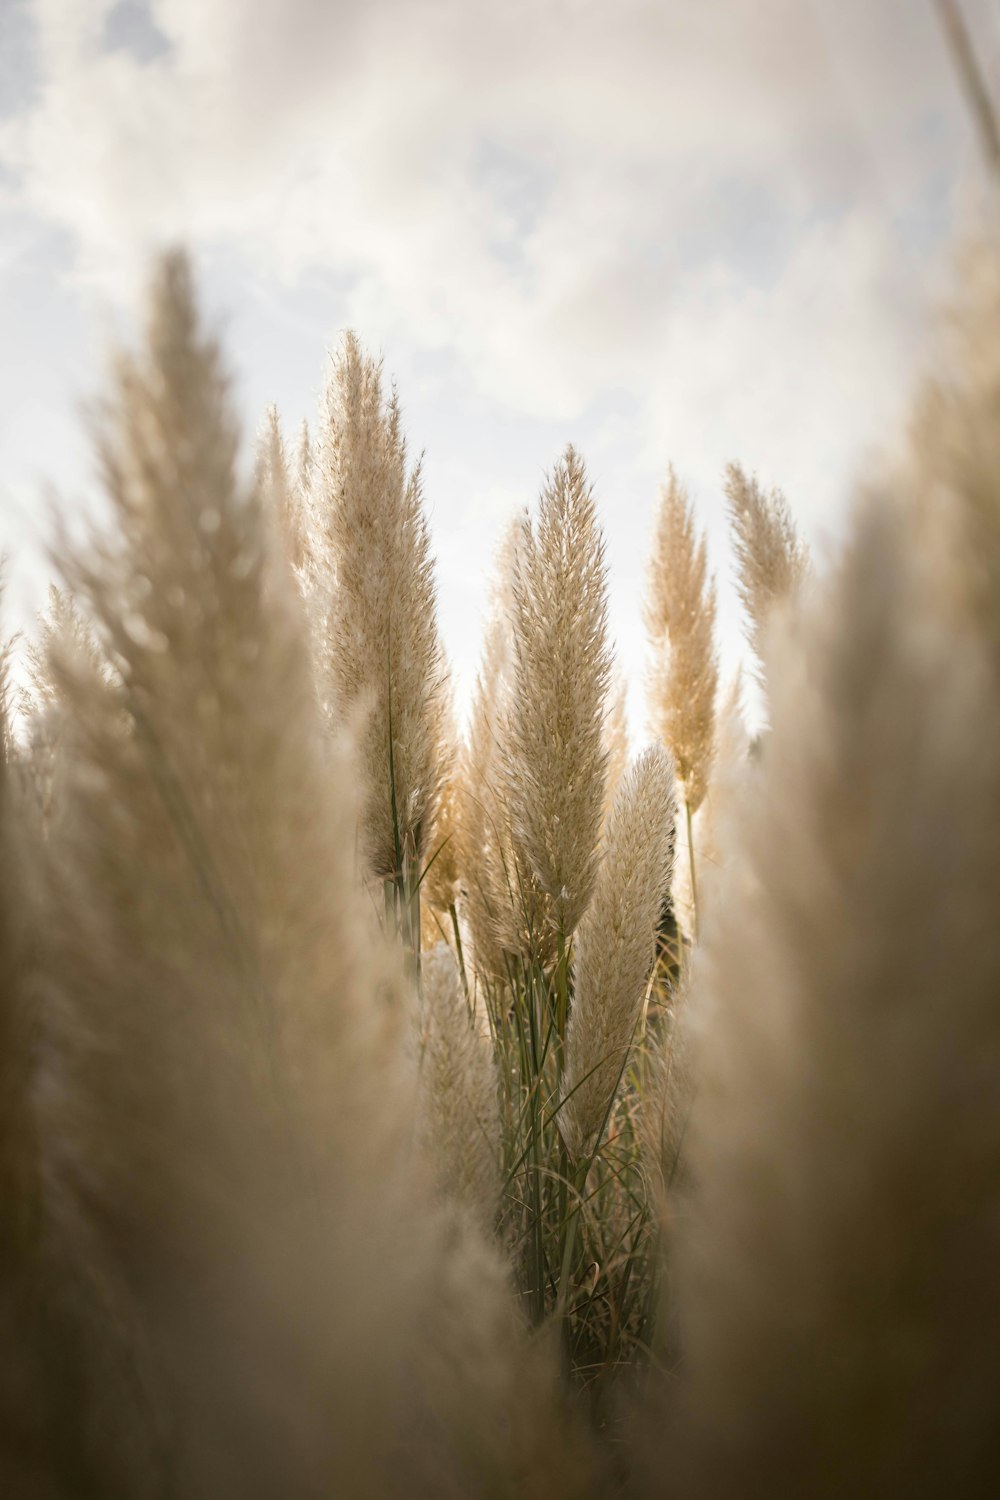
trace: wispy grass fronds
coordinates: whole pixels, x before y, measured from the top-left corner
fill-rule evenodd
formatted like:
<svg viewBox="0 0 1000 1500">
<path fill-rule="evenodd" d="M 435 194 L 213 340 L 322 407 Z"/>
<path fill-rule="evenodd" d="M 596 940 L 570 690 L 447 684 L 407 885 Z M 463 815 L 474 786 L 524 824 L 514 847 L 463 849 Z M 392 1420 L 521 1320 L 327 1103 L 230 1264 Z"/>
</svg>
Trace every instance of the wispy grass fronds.
<svg viewBox="0 0 1000 1500">
<path fill-rule="evenodd" d="M 306 421 L 301 424 L 296 452 L 290 454 L 273 406 L 257 452 L 257 479 L 269 515 L 277 519 L 278 534 L 302 603 L 307 624 L 317 699 L 329 717 L 330 710 L 329 637 L 329 602 L 336 588 L 336 568 L 328 530 L 323 520 L 322 494 L 317 492 L 317 462 Z"/>
<path fill-rule="evenodd" d="M 741 674 L 737 673 L 718 694 L 715 718 L 715 750 L 711 782 L 705 798 L 689 826 L 686 819 L 679 820 L 671 893 L 676 917 L 684 934 L 690 939 L 696 935 L 699 915 L 705 915 L 723 876 L 728 847 L 726 829 L 729 818 L 737 812 L 744 796 L 752 795 L 750 740 L 743 715 Z"/>
<path fill-rule="evenodd" d="M 440 916 L 447 916 L 456 909 L 460 890 L 460 854 L 458 830 L 458 807 L 459 789 L 453 774 L 444 784 L 440 797 L 434 831 L 434 846 L 430 851 L 421 886 L 421 892 L 430 910 Z"/>
<path fill-rule="evenodd" d="M 994 658 L 1000 666 L 1000 356 L 995 335 L 1000 328 L 1000 268 L 993 245 L 980 245 L 965 252 L 961 285 L 937 351 L 933 378 L 925 382 L 912 417 L 909 483 L 918 499 L 920 518 L 927 534 L 926 551 L 940 562 L 934 586 L 948 590 L 958 619 L 981 639 L 989 640 Z"/>
<path fill-rule="evenodd" d="M 777 488 L 766 493 L 755 476 L 748 476 L 738 464 L 730 463 L 725 470 L 725 492 L 727 497 L 731 532 L 738 570 L 738 590 L 745 610 L 748 640 L 762 662 L 767 624 L 775 605 L 794 596 L 809 574 L 808 551 L 798 535 L 784 495 Z"/>
<path fill-rule="evenodd" d="M 715 702 L 718 671 L 714 634 L 716 606 L 714 585 L 709 578 L 705 540 L 697 537 L 692 507 L 672 468 L 661 497 L 648 574 L 646 620 L 653 654 L 648 685 L 652 727 L 673 754 L 689 811 L 694 815 L 707 792 L 714 749 Z"/>
<path fill-rule="evenodd" d="M 629 765 L 629 739 L 627 709 L 627 684 L 623 675 L 617 672 L 610 696 L 610 704 L 605 717 L 603 742 L 606 758 L 604 821 L 606 823 L 618 791 Z"/>
<path fill-rule="evenodd" d="M 672 1197 L 684 1180 L 686 1136 L 695 1089 L 690 1043 L 684 1015 L 690 978 L 689 968 L 671 989 L 663 1006 L 659 1034 L 652 1038 L 642 1054 L 643 1084 L 639 1107 L 639 1134 L 641 1159 L 651 1200 L 663 1222 L 672 1210 Z"/>
<path fill-rule="evenodd" d="M 259 491 L 241 486 L 235 464 L 238 435 L 216 346 L 201 330 L 186 261 L 170 256 L 157 277 L 144 353 L 122 357 L 98 437 L 102 468 L 116 530 L 65 569 L 87 604 L 117 671 L 104 685 L 69 661 L 55 663 L 61 702 L 73 725 L 72 752 L 60 757 L 59 817 L 46 844 L 45 947 L 38 960 L 46 1030 L 46 1075 L 40 1092 L 48 1241 L 60 1258 L 78 1333 L 77 1400 L 101 1449 L 102 1493 L 166 1493 L 241 1497 L 318 1493 L 335 1472 L 353 1493 L 372 1493 L 385 1458 L 385 1395 L 397 1389 L 413 1283 L 404 1263 L 421 1264 L 417 1240 L 398 1248 L 410 1111 L 401 1019 L 354 875 L 354 810 L 344 755 L 326 742 L 318 716 L 300 611 L 272 539 Z"/>
<path fill-rule="evenodd" d="M 408 1450 L 403 1492 L 455 1498 L 480 1494 L 502 1500 L 597 1500 L 598 1449 L 572 1409 L 560 1371 L 558 1345 L 548 1333 L 529 1332 L 513 1301 L 508 1270 L 499 1252 L 459 1214 L 445 1225 L 434 1301 L 425 1308 L 420 1369 L 424 1422 Z"/>
<path fill-rule="evenodd" d="M 535 943 L 545 947 L 572 933 L 588 905 L 596 874 L 606 772 L 603 727 L 611 664 L 607 635 L 606 565 L 594 498 L 580 456 L 569 446 L 543 489 L 535 526 L 525 519 L 516 554 L 512 606 L 512 680 L 504 731 L 504 786 L 517 864 L 517 892 Z M 536 882 L 540 901 L 531 892 Z"/>
<path fill-rule="evenodd" d="M 655 746 L 643 752 L 625 776 L 609 818 L 593 899 L 577 931 L 574 954 L 574 994 L 567 1033 L 562 1129 L 575 1159 L 593 1152 L 606 1125 L 640 1018 L 643 998 L 654 960 L 657 926 L 663 900 L 670 887 L 676 814 L 675 771 L 672 759 L 662 747 Z"/>
<path fill-rule="evenodd" d="M 20 722 L 28 748 L 20 761 L 25 782 L 32 789 L 34 806 L 39 816 L 38 836 L 43 838 L 54 812 L 53 804 L 58 758 L 63 751 L 66 732 L 72 728 L 61 700 L 59 681 L 61 663 L 72 663 L 80 676 L 92 675 L 100 691 L 116 675 L 91 621 L 86 618 L 78 602 L 67 589 L 49 585 L 47 607 L 25 652 L 26 684 L 20 694 Z"/>
<path fill-rule="evenodd" d="M 273 410 L 250 481 L 219 348 L 203 328 L 185 258 L 160 263 L 143 346 L 120 357 L 94 429 L 110 524 L 54 551 L 62 579 L 27 661 L 30 682 L 13 729 L 0 650 L 0 1492 L 32 1500 L 313 1500 L 334 1491 L 363 1500 L 582 1500 L 613 1495 L 979 1497 L 998 1473 L 1000 1078 L 1000 271 L 986 251 L 971 263 L 948 350 L 918 402 L 908 462 L 859 508 L 833 581 L 802 589 L 808 563 L 783 501 L 731 465 L 726 482 L 753 643 L 766 646 L 772 729 L 750 748 L 736 686 L 720 696 L 706 544 L 675 474 L 664 487 L 650 568 L 651 714 L 661 740 L 628 769 L 623 693 L 611 694 L 603 544 L 582 460 L 569 448 L 505 544 L 466 743 L 456 758 L 418 470 L 408 468 L 397 401 L 352 335 L 333 366 L 320 447 L 289 456 Z M 648 1490 L 633 1460 L 643 1421 L 622 1422 L 639 1386 L 656 1396 Z"/>
<path fill-rule="evenodd" d="M 1000 1296 L 991 1269 L 1000 1251 L 995 1081 L 1000 1063 L 1000 930 L 995 919 L 1000 890 L 1000 701 L 981 652 L 951 626 L 927 589 L 912 518 L 874 501 L 860 514 L 831 596 L 773 668 L 773 729 L 762 751 L 756 794 L 746 802 L 730 888 L 706 939 L 704 972 L 696 967 L 688 1014 L 696 1018 L 697 1082 L 689 1160 L 694 1186 L 684 1244 L 683 1316 L 691 1394 L 684 1415 L 693 1494 L 980 1494 L 998 1467 L 996 1345 L 1000 1332 Z"/>
<path fill-rule="evenodd" d="M 490 991 L 491 1019 L 497 1041 L 506 1172 L 502 1240 L 508 1247 L 524 1311 L 534 1326 L 558 1329 L 566 1374 L 599 1425 L 613 1408 L 618 1381 L 644 1362 L 655 1313 L 654 1290 L 658 1275 L 656 1233 L 640 1162 L 637 1101 L 643 1078 L 640 1063 L 627 1062 L 623 1078 L 621 1055 L 606 1104 L 608 1123 L 593 1151 L 573 1159 L 562 1134 L 565 1104 L 560 1063 L 558 984 L 546 978 L 536 963 L 517 983 Z"/>
<path fill-rule="evenodd" d="M 475 1025 L 460 979 L 456 958 L 447 944 L 441 943 L 424 955 L 421 971 L 418 1047 L 422 1131 L 439 1189 L 446 1198 L 465 1209 L 486 1232 L 491 1233 L 498 1213 L 500 1194 L 500 1131 L 497 1076 L 491 1038 Z"/>
<path fill-rule="evenodd" d="M 91 622 L 84 617 L 79 604 L 68 590 L 54 585 L 49 587 L 45 612 L 40 619 L 36 637 L 29 644 L 25 655 L 30 694 L 26 709 L 28 713 L 43 713 L 59 701 L 59 687 L 52 670 L 52 663 L 66 656 L 81 656 L 87 660 L 96 675 L 108 673 L 109 665 Z"/>
<path fill-rule="evenodd" d="M 604 627 L 604 573 L 592 502 L 578 458 L 570 453 L 546 488 L 538 530 L 523 520 L 507 539 L 463 765 L 463 906 L 472 942 L 475 993 L 485 1005 L 497 1057 L 505 1170 L 501 1238 L 509 1248 L 520 1298 L 532 1325 L 542 1328 L 554 1320 L 572 1383 L 586 1388 L 596 1411 L 614 1384 L 615 1371 L 642 1348 L 655 1270 L 651 1223 L 643 1190 L 632 1107 L 621 1102 L 636 1086 L 631 1077 L 614 1099 L 625 1061 L 623 1048 L 604 1104 L 610 1123 L 602 1143 L 586 1156 L 571 1160 L 561 1132 L 566 1029 L 573 993 L 572 934 L 579 929 L 576 907 L 560 913 L 526 852 L 523 831 L 509 793 L 517 768 L 510 725 L 536 702 L 536 722 L 524 722 L 520 752 L 537 755 L 557 817 L 527 806 L 539 839 L 556 830 L 555 848 L 582 854 L 586 868 L 598 861 L 598 826 L 603 814 L 608 655 Z M 584 846 L 567 845 L 556 818 L 575 816 L 583 804 L 592 829 Z M 593 775 L 583 776 L 568 752 L 581 743 L 590 750 Z M 650 966 L 659 902 L 649 922 Z M 589 629 L 594 641 L 579 658 Z M 559 918 L 574 925 L 562 932 Z"/>
<path fill-rule="evenodd" d="M 37 1002 L 32 981 L 34 935 L 26 892 L 32 885 L 34 854 L 23 817 L 26 790 L 23 762 L 11 732 L 8 669 L 9 646 L 0 645 L 0 1433 L 0 1485 L 4 1493 L 39 1500 L 56 1493 L 55 1475 L 78 1458 L 78 1429 L 58 1431 L 57 1386 L 47 1368 L 66 1359 L 66 1350 L 47 1335 L 46 1305 L 53 1314 L 60 1289 L 46 1283 L 43 1243 L 41 1155 L 34 1098 L 37 1085 L 39 1041 Z"/>
<path fill-rule="evenodd" d="M 345 721 L 360 707 L 367 713 L 359 760 L 364 789 L 361 823 L 362 853 L 372 874 L 382 880 L 401 880 L 406 866 L 419 870 L 428 853 L 442 778 L 441 738 L 447 686 L 438 639 L 433 565 L 424 515 L 420 466 L 408 470 L 397 396 L 383 397 L 381 365 L 364 354 L 354 334 L 347 334 L 332 369 L 325 397 L 325 423 L 317 459 L 316 504 L 337 579 L 329 599 L 329 686 L 334 718 Z"/>
<path fill-rule="evenodd" d="M 265 504 L 274 518 L 289 562 L 297 574 L 304 568 L 307 555 L 305 524 L 297 481 L 289 463 L 277 407 L 271 403 L 266 412 L 263 430 L 259 436 L 256 459 L 256 478 Z"/>
<path fill-rule="evenodd" d="M 472 703 L 466 741 L 459 763 L 459 798 L 460 859 L 464 880 L 463 908 L 470 935 L 474 968 L 485 979 L 505 975 L 504 936 L 510 932 L 515 875 L 508 816 L 502 797 L 502 743 L 506 701 L 511 682 L 512 650 L 510 614 L 516 549 L 523 528 L 520 516 L 512 521 L 498 551 L 490 593 L 491 597 L 481 661 Z"/>
<path fill-rule="evenodd" d="M 315 478 L 316 468 L 316 458 L 308 421 L 303 419 L 300 426 L 293 470 L 293 480 L 301 501 L 309 496 Z"/>
<path fill-rule="evenodd" d="M 457 919 L 463 878 L 461 836 L 461 789 L 460 750 L 452 697 L 449 690 L 441 715 L 440 752 L 442 778 L 432 839 L 420 881 L 420 896 L 430 916 L 430 922 L 422 925 L 425 946 L 434 946 L 436 941 L 434 929 L 445 929 L 447 941 L 451 942 L 462 961 L 462 942 Z"/>
<path fill-rule="evenodd" d="M 645 617 L 651 648 L 648 694 L 652 730 L 672 752 L 683 791 L 693 911 L 697 912 L 697 889 L 692 822 L 707 793 L 715 750 L 715 709 L 718 680 L 718 665 L 715 641 L 716 590 L 709 577 L 705 539 L 697 536 L 693 511 L 684 488 L 671 467 L 661 496 L 649 565 Z"/>
</svg>

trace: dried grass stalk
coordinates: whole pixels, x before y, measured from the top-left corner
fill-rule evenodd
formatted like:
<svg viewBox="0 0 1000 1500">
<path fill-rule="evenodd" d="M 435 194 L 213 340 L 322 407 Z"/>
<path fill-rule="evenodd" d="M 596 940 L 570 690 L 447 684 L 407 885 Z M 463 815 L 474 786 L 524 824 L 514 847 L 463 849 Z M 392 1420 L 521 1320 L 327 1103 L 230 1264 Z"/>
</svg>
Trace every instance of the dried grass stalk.
<svg viewBox="0 0 1000 1500">
<path fill-rule="evenodd" d="M 1000 1464 L 995 1351 L 1000 1332 L 1000 1295 L 993 1270 L 1000 1252 L 996 1078 L 1000 1069 L 1000 929 L 995 918 L 1000 891 L 1000 701 L 981 652 L 955 632 L 927 589 L 923 562 L 915 559 L 913 519 L 874 502 L 860 516 L 831 595 L 773 665 L 773 730 L 764 746 L 756 795 L 746 803 L 729 886 L 694 977 L 688 1016 L 696 1018 L 697 1084 L 688 1155 L 695 1193 L 684 1217 L 684 1322 L 691 1387 L 683 1418 L 692 1494 L 731 1494 L 981 1494 Z"/>
<path fill-rule="evenodd" d="M 595 882 L 606 770 L 603 727 L 611 663 L 607 637 L 606 569 L 594 498 L 580 457 L 570 446 L 543 489 L 536 526 L 525 521 L 516 555 L 512 605 L 512 681 L 503 739 L 504 781 L 517 866 L 518 895 L 535 942 L 547 945 L 555 934 L 571 935 L 586 909 Z"/>
<path fill-rule="evenodd" d="M 500 1198 L 500 1131 L 497 1076 L 491 1038 L 477 1030 L 463 992 L 455 958 L 448 946 L 441 942 L 424 956 L 421 973 L 421 999 L 418 1043 L 422 1131 L 440 1192 L 449 1200 L 463 1207 L 488 1234 L 492 1231 Z"/>
<path fill-rule="evenodd" d="M 644 991 L 653 962 L 659 916 L 670 882 L 676 813 L 672 757 L 660 746 L 643 751 L 624 779 L 610 816 L 593 899 L 580 925 L 575 942 L 575 983 L 566 1041 L 566 1060 L 561 1117 L 563 1132 L 574 1156 L 580 1157 L 593 1150 L 608 1118 L 640 1014 Z"/>
<path fill-rule="evenodd" d="M 716 604 L 714 586 L 709 579 L 705 539 L 696 536 L 693 512 L 684 489 L 671 468 L 663 488 L 648 572 L 646 621 L 653 653 L 648 686 L 652 729 L 673 754 L 689 814 L 694 817 L 707 791 L 714 751 L 714 731 L 718 668 L 714 637 Z"/>
<path fill-rule="evenodd" d="M 738 590 L 746 612 L 748 639 L 758 657 L 763 661 L 767 625 L 775 605 L 794 597 L 809 574 L 809 554 L 798 536 L 785 498 L 779 490 L 764 491 L 755 476 L 748 476 L 738 464 L 732 463 L 726 467 L 725 484 L 731 530 L 738 569 Z"/>
<path fill-rule="evenodd" d="M 333 366 L 325 398 L 325 425 L 321 439 L 316 487 L 323 490 L 321 523 L 335 581 L 328 597 L 328 681 L 334 719 L 347 722 L 359 708 L 368 715 L 360 739 L 359 765 L 364 789 L 360 840 L 367 866 L 375 877 L 386 879 L 401 874 L 404 860 L 421 865 L 429 847 L 443 775 L 442 742 L 448 688 L 438 639 L 433 565 L 423 507 L 420 464 L 408 472 L 397 396 L 383 397 L 380 365 L 364 354 L 354 334 L 348 334 Z"/>
</svg>

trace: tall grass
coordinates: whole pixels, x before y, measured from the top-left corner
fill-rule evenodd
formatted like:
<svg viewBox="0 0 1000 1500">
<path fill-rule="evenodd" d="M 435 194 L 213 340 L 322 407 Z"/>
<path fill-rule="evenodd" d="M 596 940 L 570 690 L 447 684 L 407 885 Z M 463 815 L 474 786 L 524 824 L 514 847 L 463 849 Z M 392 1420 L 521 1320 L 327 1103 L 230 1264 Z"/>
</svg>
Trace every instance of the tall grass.
<svg viewBox="0 0 1000 1500">
<path fill-rule="evenodd" d="M 360 830 L 362 853 L 373 876 L 382 881 L 408 946 L 419 952 L 419 877 L 430 843 L 444 771 L 445 682 L 436 627 L 432 556 L 423 510 L 420 464 L 408 471 L 399 404 L 394 392 L 384 400 L 379 365 L 364 355 L 356 338 L 349 333 L 332 368 L 324 402 L 324 422 L 313 488 L 313 507 L 328 573 L 321 586 L 326 627 L 321 680 L 334 719 L 342 721 L 360 712 L 356 734 L 361 795 Z"/>
<path fill-rule="evenodd" d="M 334 361 L 314 444 L 305 427 L 294 454 L 272 409 L 246 482 L 224 366 L 181 255 L 159 265 L 141 349 L 120 355 L 93 436 L 112 521 L 81 545 L 53 544 L 59 584 L 26 654 L 20 702 L 4 673 L 0 802 L 0 1489 L 20 1497 L 672 1496 L 985 1494 L 996 1471 L 999 1031 L 1000 493 L 997 258 L 986 250 L 966 262 L 950 337 L 915 405 L 907 454 L 858 500 L 843 554 L 825 576 L 810 565 L 785 501 L 733 464 L 724 476 L 749 637 L 765 663 L 769 727 L 751 748 L 734 686 L 720 691 L 708 549 L 682 481 L 671 471 L 656 514 L 647 596 L 650 743 L 629 760 L 629 734 L 607 629 L 607 571 L 596 498 L 579 453 L 567 448 L 501 549 L 477 688 L 464 737 L 457 735 L 441 644 L 420 470 L 408 465 L 400 402 L 353 334 Z"/>
<path fill-rule="evenodd" d="M 708 574 L 706 538 L 697 535 L 694 513 L 685 490 L 672 467 L 661 495 L 648 572 L 646 621 L 652 647 L 649 681 L 649 697 L 652 727 L 674 756 L 683 796 L 693 934 L 697 927 L 698 898 L 694 819 L 707 794 L 715 751 L 715 725 L 718 667 L 714 633 L 716 606 L 715 587 Z"/>
</svg>

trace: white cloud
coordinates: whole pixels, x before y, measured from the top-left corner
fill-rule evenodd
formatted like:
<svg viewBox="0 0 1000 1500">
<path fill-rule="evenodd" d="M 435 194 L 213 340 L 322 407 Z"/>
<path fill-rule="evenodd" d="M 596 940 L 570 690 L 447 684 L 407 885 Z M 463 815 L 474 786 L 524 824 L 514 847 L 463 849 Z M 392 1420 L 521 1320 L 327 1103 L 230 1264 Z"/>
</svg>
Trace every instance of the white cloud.
<svg viewBox="0 0 1000 1500">
<path fill-rule="evenodd" d="M 456 618 L 468 597 L 468 550 L 495 534 L 498 502 L 555 457 L 554 431 L 573 437 L 601 468 L 617 530 L 614 558 L 633 593 L 657 476 L 670 457 L 709 495 L 722 461 L 737 455 L 787 487 L 809 530 L 836 524 L 849 474 L 897 418 L 953 214 L 953 188 L 972 155 L 969 129 L 930 6 L 906 0 L 615 0 L 340 0 L 33 0 L 36 87 L 0 113 L 0 204 L 70 235 L 76 273 L 102 298 L 130 297 L 151 245 L 186 238 L 228 271 L 231 304 L 281 299 L 316 276 L 337 286 L 340 324 L 352 322 L 400 371 L 438 361 L 414 408 L 452 447 L 437 460 L 445 608 Z M 984 0 L 969 8 L 983 49 L 996 41 Z M 492 432 L 476 459 L 461 433 L 470 422 Z M 318 350 L 336 329 L 316 328 Z"/>
<path fill-rule="evenodd" d="M 43 91 L 37 106 L 7 130 L 4 153 L 31 204 L 75 230 L 93 267 L 178 234 L 237 241 L 264 265 L 294 275 L 308 265 L 342 264 L 380 285 L 393 317 L 420 336 L 453 340 L 474 319 L 504 364 L 502 326 L 528 326 L 541 308 L 556 349 L 601 341 L 577 314 L 588 302 L 609 346 L 614 332 L 635 333 L 637 299 L 657 305 L 657 278 L 641 271 L 650 249 L 667 253 L 699 224 L 703 237 L 725 211 L 725 183 L 756 182 L 762 196 L 801 215 L 844 193 L 881 208 L 916 191 L 935 163 L 911 138 L 922 118 L 950 103 L 947 68 L 929 15 L 901 0 L 832 0 L 804 7 L 799 0 L 722 0 L 712 5 L 556 0 L 499 6 L 480 0 L 371 0 L 364 6 L 313 0 L 150 0 L 149 17 L 170 48 L 147 62 L 122 47 L 106 49 L 112 0 L 35 0 Z M 505 190 L 482 165 L 489 151 L 505 155 L 512 181 Z M 517 232 L 520 192 L 531 183 L 531 224 Z M 520 276 L 500 246 L 517 248 Z"/>
</svg>

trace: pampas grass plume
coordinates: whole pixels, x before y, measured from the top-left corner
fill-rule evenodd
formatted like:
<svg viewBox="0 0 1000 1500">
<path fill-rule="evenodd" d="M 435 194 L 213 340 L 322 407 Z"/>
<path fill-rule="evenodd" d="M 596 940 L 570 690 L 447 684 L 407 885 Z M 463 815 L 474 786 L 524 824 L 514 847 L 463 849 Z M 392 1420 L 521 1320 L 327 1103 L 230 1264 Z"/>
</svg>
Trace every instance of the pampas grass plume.
<svg viewBox="0 0 1000 1500">
<path fill-rule="evenodd" d="M 145 352 L 121 358 L 99 440 L 116 533 L 65 564 L 69 581 L 85 600 L 116 669 L 107 681 L 66 656 L 52 663 L 68 728 L 39 892 L 37 977 L 45 1024 L 45 1071 L 36 1091 L 46 1187 L 46 1245 L 61 1277 L 80 1437 L 99 1494 L 160 1493 L 175 1474 L 188 1495 L 313 1494 L 335 1469 L 354 1493 L 369 1493 L 384 1462 L 385 1430 L 375 1408 L 393 1390 L 408 1335 L 414 1267 L 424 1267 L 416 1218 L 404 1253 L 398 1231 L 406 1216 L 405 1158 L 411 1085 L 399 1008 L 385 1002 L 392 964 L 379 950 L 353 870 L 354 809 L 345 754 L 325 739 L 313 693 L 303 620 L 259 494 L 236 477 L 237 432 L 216 345 L 202 331 L 186 261 L 165 259 L 155 285 Z"/>
<path fill-rule="evenodd" d="M 476 1027 L 463 991 L 454 955 L 447 945 L 441 942 L 424 955 L 421 972 L 421 994 L 419 1040 L 420 1100 L 424 1137 L 440 1191 L 448 1199 L 466 1210 L 488 1232 L 492 1231 L 500 1196 L 500 1135 L 497 1076 L 490 1037 Z"/>
<path fill-rule="evenodd" d="M 460 862 L 464 877 L 463 911 L 468 925 L 475 968 L 484 979 L 504 973 L 504 936 L 512 926 L 509 915 L 513 900 L 513 861 L 507 817 L 501 798 L 502 782 L 501 734 L 511 670 L 510 604 L 517 544 L 522 530 L 521 517 L 514 517 L 504 535 L 496 556 L 481 662 L 472 699 L 468 729 L 459 760 L 457 792 Z"/>
<path fill-rule="evenodd" d="M 785 498 L 777 488 L 765 493 L 755 476 L 748 476 L 738 464 L 730 463 L 725 470 L 725 491 L 728 503 L 731 531 L 738 569 L 738 590 L 746 613 L 749 642 L 762 661 L 767 624 L 775 605 L 794 596 L 809 574 L 808 552 L 798 536 Z"/>
<path fill-rule="evenodd" d="M 603 727 L 611 664 L 607 635 L 606 569 L 594 498 L 580 456 L 569 446 L 543 489 L 536 525 L 525 520 L 516 554 L 512 606 L 512 676 L 503 739 L 504 782 L 519 877 L 518 896 L 531 906 L 530 888 L 536 882 L 544 905 L 529 916 L 568 936 L 588 905 L 596 874 L 606 772 Z"/>
<path fill-rule="evenodd" d="M 610 705 L 605 718 L 603 742 L 606 756 L 606 768 L 604 818 L 605 824 L 629 764 L 629 740 L 627 710 L 627 684 L 623 675 L 618 672 L 610 696 Z"/>
<path fill-rule="evenodd" d="M 446 682 L 437 631 L 433 565 L 424 515 L 419 465 L 408 472 L 396 393 L 384 399 L 380 364 L 365 355 L 355 335 L 348 333 L 332 369 L 325 397 L 325 423 L 314 473 L 314 500 L 333 572 L 328 599 L 329 656 L 327 666 L 332 709 L 337 720 L 346 721 L 359 706 L 368 714 L 359 749 L 363 786 L 362 847 L 370 873 L 383 880 L 401 874 L 404 858 L 420 864 L 428 851 L 442 780 L 441 743 L 446 705 Z"/>
<path fill-rule="evenodd" d="M 661 496 L 648 572 L 646 619 L 652 650 L 649 691 L 652 730 L 673 753 L 689 816 L 694 817 L 707 792 L 714 751 L 714 730 L 718 669 L 714 637 L 716 604 L 714 586 L 709 578 L 705 540 L 697 537 L 692 508 L 682 485 L 671 468 Z"/>
<path fill-rule="evenodd" d="M 995 919 L 1000 890 L 1000 702 L 981 653 L 955 635 L 926 587 L 911 520 L 882 499 L 860 514 L 832 591 L 773 663 L 773 720 L 753 794 L 744 807 L 731 879 L 694 971 L 687 1013 L 692 1020 L 697 1083 L 688 1154 L 693 1187 L 683 1222 L 683 1322 L 690 1387 L 682 1417 L 692 1494 L 716 1497 L 789 1493 L 815 1496 L 984 1494 L 1000 1464 L 995 1350 L 999 1336 L 996 1081 L 1000 1067 L 1000 929 Z"/>
<path fill-rule="evenodd" d="M 566 1064 L 561 1115 L 562 1130 L 576 1158 L 593 1149 L 609 1113 L 638 1021 L 644 990 L 653 963 L 658 919 L 670 881 L 676 811 L 673 760 L 663 748 L 655 745 L 642 753 L 624 778 L 608 821 L 594 896 L 576 935 L 574 993 L 566 1040 Z"/>
</svg>

